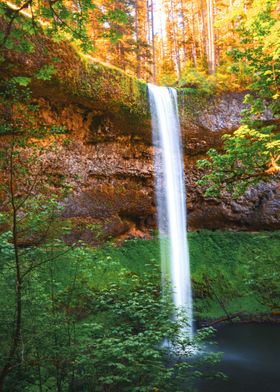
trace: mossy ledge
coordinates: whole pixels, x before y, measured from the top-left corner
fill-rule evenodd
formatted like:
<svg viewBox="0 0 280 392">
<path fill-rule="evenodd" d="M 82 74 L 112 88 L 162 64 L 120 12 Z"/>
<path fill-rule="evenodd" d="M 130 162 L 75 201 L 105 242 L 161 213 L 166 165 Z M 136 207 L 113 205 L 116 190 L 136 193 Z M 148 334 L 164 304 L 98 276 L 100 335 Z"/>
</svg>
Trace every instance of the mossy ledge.
<svg viewBox="0 0 280 392">
<path fill-rule="evenodd" d="M 32 78 L 30 87 L 35 98 L 45 98 L 54 103 L 63 103 L 80 105 L 84 108 L 106 115 L 123 134 L 140 135 L 145 132 L 146 139 L 150 137 L 150 117 L 147 96 L 147 84 L 119 69 L 101 62 L 88 55 L 80 53 L 71 42 L 62 42 L 57 43 L 43 34 L 31 36 L 33 51 L 29 53 L 24 53 L 13 50 L 2 50 L 1 76 L 5 78 L 13 76 L 22 76 Z M 38 70 L 51 64 L 55 67 L 55 71 L 50 80 L 41 80 L 35 78 Z M 0 30 L 5 31 L 5 24 L 0 19 Z"/>
</svg>

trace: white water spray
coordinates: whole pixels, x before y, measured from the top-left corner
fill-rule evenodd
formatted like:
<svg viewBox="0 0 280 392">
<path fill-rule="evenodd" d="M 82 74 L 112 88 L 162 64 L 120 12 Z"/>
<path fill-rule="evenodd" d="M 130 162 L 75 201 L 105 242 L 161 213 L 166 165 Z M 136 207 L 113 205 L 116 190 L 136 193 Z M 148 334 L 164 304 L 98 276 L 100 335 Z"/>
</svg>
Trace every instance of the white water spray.
<svg viewBox="0 0 280 392">
<path fill-rule="evenodd" d="M 188 246 L 186 234 L 187 221 L 186 210 L 186 201 L 184 175 L 184 167 L 181 140 L 181 135 L 177 101 L 177 93 L 175 89 L 157 86 L 150 84 L 148 85 L 149 93 L 150 107 L 152 116 L 153 138 L 153 142 L 155 150 L 154 157 L 156 177 L 157 211 L 161 250 L 161 254 L 162 272 L 163 278 L 168 276 L 174 288 L 173 297 L 174 304 L 185 311 L 189 322 L 189 327 L 186 332 L 191 339 L 192 335 L 192 296 Z"/>
</svg>

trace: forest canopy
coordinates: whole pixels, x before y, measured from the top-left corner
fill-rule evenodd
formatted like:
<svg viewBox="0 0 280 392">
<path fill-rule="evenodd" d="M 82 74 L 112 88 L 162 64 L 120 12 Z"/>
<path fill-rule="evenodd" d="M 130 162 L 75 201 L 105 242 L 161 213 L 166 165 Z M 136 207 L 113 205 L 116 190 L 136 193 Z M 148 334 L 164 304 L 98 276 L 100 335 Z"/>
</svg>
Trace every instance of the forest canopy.
<svg viewBox="0 0 280 392">
<path fill-rule="evenodd" d="M 33 34 L 42 28 L 57 41 L 66 37 L 76 41 L 80 48 L 99 60 L 116 66 L 142 79 L 169 85 L 178 83 L 181 87 L 196 86 L 210 81 L 207 75 L 211 75 L 210 84 L 214 82 L 221 88 L 246 88 L 252 79 L 251 57 L 246 54 L 251 50 L 253 42 L 264 49 L 268 56 L 273 52 L 273 60 L 276 64 L 279 54 L 279 6 L 277 0 L 229 0 L 223 1 L 203 0 L 149 0 L 145 1 L 135 0 L 110 0 L 38 1 L 31 0 L 10 2 L 1 0 L 1 16 L 9 22 L 7 28 L 0 38 L 9 49 L 13 44 L 13 37 L 18 40 L 23 33 L 11 28 L 21 15 L 25 15 L 25 20 L 20 19 L 25 34 Z M 275 23 L 269 22 L 270 32 L 263 23 L 261 31 L 258 26 L 268 9 Z M 23 50 L 32 50 L 31 44 L 20 45 Z"/>
</svg>

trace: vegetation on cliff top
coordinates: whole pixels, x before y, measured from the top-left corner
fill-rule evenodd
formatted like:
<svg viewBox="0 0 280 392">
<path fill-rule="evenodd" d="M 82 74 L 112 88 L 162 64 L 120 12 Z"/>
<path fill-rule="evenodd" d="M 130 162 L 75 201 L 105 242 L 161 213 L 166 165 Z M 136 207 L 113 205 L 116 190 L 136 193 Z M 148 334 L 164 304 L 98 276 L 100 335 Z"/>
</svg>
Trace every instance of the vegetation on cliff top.
<svg viewBox="0 0 280 392">
<path fill-rule="evenodd" d="M 75 17 L 70 12 L 66 12 L 66 7 L 55 2 L 50 9 L 42 7 L 34 12 L 33 18 L 27 16 L 33 1 L 29 1 L 20 8 L 11 9 L 5 2 L 0 4 L 1 9 L 0 38 L 2 83 L 12 78 L 20 86 L 29 86 L 40 94 L 49 96 L 53 99 L 59 99 L 59 92 L 64 92 L 64 96 L 68 96 L 75 102 L 87 102 L 87 106 L 91 106 L 125 116 L 137 127 L 138 123 L 143 123 L 148 116 L 147 95 L 147 89 L 145 84 L 134 77 L 113 66 L 104 63 L 82 51 L 86 51 L 87 47 L 91 42 L 85 33 L 84 29 L 88 22 L 89 13 L 91 8 L 87 1 L 82 6 L 86 7 L 81 20 L 79 20 L 79 32 L 72 31 Z M 61 13 L 61 21 L 50 11 L 58 6 L 58 10 L 54 11 Z M 116 11 L 116 16 L 110 12 L 108 17 L 115 19 L 122 14 Z M 29 10 L 26 15 L 25 9 Z"/>
<path fill-rule="evenodd" d="M 205 0 L 194 1 L 184 0 L 141 1 L 121 0 L 84 0 L 70 2 L 64 1 L 46 1 L 42 3 L 32 0 L 10 2 L 2 0 L 1 5 L 1 13 L 7 20 L 10 26 L 1 34 L 9 48 L 13 46 L 12 37 L 23 38 L 43 28 L 46 34 L 56 41 L 70 39 L 81 50 L 102 61 L 113 65 L 139 78 L 163 84 L 172 85 L 179 81 L 180 85 L 192 86 L 206 77 L 220 87 L 233 88 L 246 87 L 251 79 L 247 59 L 232 56 L 236 48 L 250 47 L 250 42 L 240 40 L 239 31 L 243 23 L 249 22 L 252 14 L 264 1 L 237 1 L 229 0 L 224 2 Z M 24 26 L 24 32 L 16 31 L 9 28 L 19 20 Z M 33 50 L 32 43 L 23 41 L 19 46 L 24 50 Z M 27 21 L 22 21 L 19 15 L 25 15 Z M 266 45 L 270 46 L 274 38 Z M 275 36 L 278 28 L 274 28 Z"/>
<path fill-rule="evenodd" d="M 278 8 L 277 1 L 266 1 L 262 2 L 254 1 L 255 8 L 248 13 L 249 18 L 239 25 L 240 38 L 245 44 L 240 48 L 235 48 L 233 54 L 236 59 L 245 59 L 254 80 L 250 86 L 254 93 L 246 95 L 245 102 L 248 106 L 243 113 L 243 125 L 232 135 L 224 135 L 224 151 L 220 153 L 213 149 L 208 152 L 208 159 L 199 162 L 199 167 L 208 171 L 198 183 L 206 188 L 205 196 L 219 196 L 229 193 L 234 198 L 239 197 L 251 186 L 256 184 L 262 180 L 269 180 L 273 176 L 278 176 L 280 169 L 279 163 L 280 157 L 280 136 L 278 126 L 280 115 L 280 90 L 279 86 L 280 74 L 280 64 L 279 59 L 280 45 L 279 22 L 275 14 Z M 267 111 L 273 120 L 264 122 Z"/>
</svg>

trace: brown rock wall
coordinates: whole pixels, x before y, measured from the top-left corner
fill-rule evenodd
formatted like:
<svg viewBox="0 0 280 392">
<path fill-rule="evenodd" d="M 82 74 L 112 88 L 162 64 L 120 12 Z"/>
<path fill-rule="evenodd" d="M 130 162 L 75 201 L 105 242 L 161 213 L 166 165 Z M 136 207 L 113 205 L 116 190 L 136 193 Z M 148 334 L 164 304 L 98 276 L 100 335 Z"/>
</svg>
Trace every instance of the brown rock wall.
<svg viewBox="0 0 280 392">
<path fill-rule="evenodd" d="M 56 128 L 63 127 L 67 132 L 58 136 L 58 145 L 55 151 L 46 151 L 44 158 L 44 173 L 52 179 L 54 189 L 66 185 L 71 189 L 67 198 L 61 202 L 65 205 L 63 217 L 72 222 L 72 233 L 66 236 L 67 241 L 72 242 L 79 239 L 92 243 L 115 237 L 148 236 L 150 230 L 156 229 L 156 209 L 154 199 L 154 181 L 153 148 L 151 144 L 151 129 L 145 125 L 142 132 L 140 127 L 136 129 L 125 115 L 116 121 L 107 108 L 96 109 L 87 104 L 82 104 L 63 96 L 55 97 L 51 100 L 42 92 L 41 97 L 36 96 L 35 101 L 39 106 L 37 126 L 45 124 Z M 244 95 L 235 93 L 199 101 L 189 97 L 189 101 L 180 99 L 183 141 L 185 152 L 188 205 L 189 230 L 197 230 L 203 228 L 245 230 L 280 229 L 280 182 L 276 180 L 266 183 L 248 191 L 243 197 L 236 201 L 231 200 L 230 196 L 222 200 L 204 199 L 202 190 L 195 184 L 199 174 L 195 164 L 197 159 L 202 158 L 210 147 L 221 147 L 221 135 L 227 132 L 233 132 L 239 125 Z"/>
</svg>

